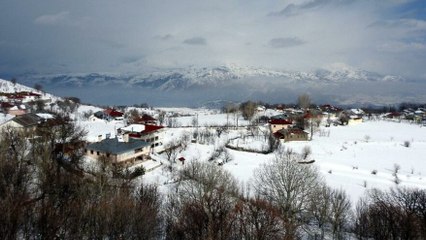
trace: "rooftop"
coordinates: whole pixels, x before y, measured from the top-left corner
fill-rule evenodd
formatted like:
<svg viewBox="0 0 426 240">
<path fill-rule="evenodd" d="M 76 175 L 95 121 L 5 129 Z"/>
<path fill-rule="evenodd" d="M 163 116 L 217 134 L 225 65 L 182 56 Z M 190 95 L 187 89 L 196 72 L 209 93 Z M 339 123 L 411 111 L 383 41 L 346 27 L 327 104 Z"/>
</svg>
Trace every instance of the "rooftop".
<svg viewBox="0 0 426 240">
<path fill-rule="evenodd" d="M 110 139 L 105 139 L 99 142 L 94 143 L 90 144 L 86 147 L 89 150 L 99 151 L 102 152 L 114 154 L 120 154 L 141 148 L 145 147 L 150 145 L 150 144 L 144 141 L 139 140 L 130 138 L 128 142 L 121 142 L 116 138 L 108 138 Z"/>
</svg>

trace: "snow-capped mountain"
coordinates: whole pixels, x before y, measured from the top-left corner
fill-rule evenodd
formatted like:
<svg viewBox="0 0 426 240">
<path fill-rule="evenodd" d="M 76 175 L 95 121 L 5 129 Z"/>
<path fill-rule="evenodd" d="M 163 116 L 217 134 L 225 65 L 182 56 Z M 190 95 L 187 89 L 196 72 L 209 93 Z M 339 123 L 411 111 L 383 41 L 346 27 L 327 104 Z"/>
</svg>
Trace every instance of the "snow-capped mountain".
<svg viewBox="0 0 426 240">
<path fill-rule="evenodd" d="M 46 90 L 60 96 L 73 96 L 81 98 L 85 102 L 100 104 L 121 105 L 140 103 L 147 103 L 159 106 L 200 106 L 207 102 L 218 101 L 234 101 L 259 100 L 269 102 L 294 102 L 301 93 L 308 93 L 318 103 L 324 102 L 338 104 L 375 104 L 379 105 L 405 102 L 426 102 L 426 96 L 422 90 L 426 87 L 424 82 L 407 80 L 398 76 L 385 75 L 352 68 L 345 65 L 337 65 L 326 68 L 308 72 L 276 70 L 261 68 L 228 65 L 226 66 L 198 68 L 194 67 L 171 69 L 159 69 L 138 73 L 95 73 L 85 74 L 25 75 L 17 77 L 19 83 L 30 86 L 38 83 Z"/>
<path fill-rule="evenodd" d="M 121 74 L 101 73 L 79 74 L 35 75 L 22 77 L 23 83 L 36 82 L 46 86 L 69 87 L 75 87 L 96 86 L 117 85 L 165 90 L 175 90 L 190 89 L 208 87 L 224 87 L 234 85 L 254 83 L 256 86 L 262 79 L 275 79 L 274 82 L 281 83 L 294 83 L 325 84 L 336 84 L 348 82 L 395 82 L 404 81 L 402 77 L 385 75 L 350 68 L 336 69 L 322 69 L 311 72 L 296 72 L 258 68 L 229 65 L 227 66 L 196 68 L 185 68 L 160 70 L 135 74 Z"/>
</svg>

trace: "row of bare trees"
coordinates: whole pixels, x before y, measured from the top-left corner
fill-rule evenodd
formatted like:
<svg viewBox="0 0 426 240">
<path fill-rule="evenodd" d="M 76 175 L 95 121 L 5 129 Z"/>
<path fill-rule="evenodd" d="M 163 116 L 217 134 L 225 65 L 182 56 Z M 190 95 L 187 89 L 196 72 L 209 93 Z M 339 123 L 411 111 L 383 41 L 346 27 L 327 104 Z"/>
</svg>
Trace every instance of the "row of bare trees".
<svg viewBox="0 0 426 240">
<path fill-rule="evenodd" d="M 296 239 L 302 236 L 311 236 L 317 239 L 324 239 L 325 232 L 331 234 L 337 239 L 344 239 L 345 235 L 349 230 L 349 218 L 351 210 L 349 199 L 343 190 L 333 190 L 324 185 L 316 169 L 310 165 L 299 164 L 300 155 L 289 151 L 279 151 L 275 159 L 269 163 L 262 166 L 256 173 L 253 184 L 243 188 L 230 173 L 215 165 L 195 161 L 188 165 L 179 173 L 179 181 L 167 199 L 166 204 L 166 239 Z M 320 233 L 309 229 L 321 229 Z"/>
</svg>

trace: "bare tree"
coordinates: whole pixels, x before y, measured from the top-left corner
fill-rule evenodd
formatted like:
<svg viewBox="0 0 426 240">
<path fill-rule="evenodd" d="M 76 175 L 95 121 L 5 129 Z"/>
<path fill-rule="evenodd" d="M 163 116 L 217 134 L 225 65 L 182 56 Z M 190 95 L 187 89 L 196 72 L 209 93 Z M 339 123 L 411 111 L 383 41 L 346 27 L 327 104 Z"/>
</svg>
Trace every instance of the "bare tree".
<svg viewBox="0 0 426 240">
<path fill-rule="evenodd" d="M 163 125 L 165 122 L 166 112 L 162 111 L 160 111 L 158 117 L 159 125 Z"/>
<path fill-rule="evenodd" d="M 332 229 L 333 239 L 346 239 L 345 235 L 344 233 L 349 221 L 351 212 L 351 204 L 349 199 L 346 193 L 342 190 L 332 190 L 330 197 L 330 205 L 331 209 L 330 214 L 330 221 Z"/>
<path fill-rule="evenodd" d="M 252 119 L 256 112 L 257 104 L 253 102 L 249 101 L 246 102 L 242 103 L 241 102 L 240 108 L 242 115 L 245 120 L 252 120 Z"/>
<path fill-rule="evenodd" d="M 329 218 L 331 214 L 331 191 L 332 191 L 329 187 L 323 184 L 315 189 L 309 207 L 309 212 L 312 216 L 312 220 L 320 230 L 320 234 L 314 234 L 315 239 L 324 239 L 326 230 L 329 223 Z"/>
<path fill-rule="evenodd" d="M 168 211 L 171 215 L 168 216 L 169 228 L 167 239 L 174 239 L 178 238 L 185 239 L 229 239 L 233 232 L 233 210 L 238 198 L 238 188 L 237 183 L 230 173 L 215 165 L 204 162 L 193 161 L 184 168 L 180 173 L 180 181 L 176 187 L 176 192 L 171 193 L 173 196 Z"/>
<path fill-rule="evenodd" d="M 357 206 L 355 228 L 355 232 L 359 239 L 426 239 L 426 191 L 422 189 L 397 188 L 386 192 L 378 190 L 374 190 L 369 193 L 366 198 L 359 202 Z"/>
<path fill-rule="evenodd" d="M 315 189 L 319 186 L 320 180 L 317 170 L 313 166 L 297 163 L 300 159 L 299 155 L 288 151 L 279 151 L 271 163 L 264 165 L 255 173 L 254 186 L 257 194 L 279 208 L 281 215 L 284 220 L 284 227 L 287 240 L 296 238 L 298 229 L 303 223 L 303 213 L 308 209 L 311 196 Z"/>
<path fill-rule="evenodd" d="M 311 104 L 311 99 L 309 95 L 307 94 L 303 94 L 299 96 L 298 95 L 297 104 L 300 108 L 305 109 L 305 110 L 309 108 Z"/>
<path fill-rule="evenodd" d="M 236 229 L 238 239 L 253 239 L 262 240 L 279 239 L 283 239 L 285 235 L 284 229 L 282 228 L 283 224 L 282 220 L 280 216 L 280 211 L 274 206 L 267 201 L 257 196 L 253 197 L 255 198 L 251 198 L 240 200 L 236 206 L 235 212 L 236 210 L 238 228 Z"/>
</svg>

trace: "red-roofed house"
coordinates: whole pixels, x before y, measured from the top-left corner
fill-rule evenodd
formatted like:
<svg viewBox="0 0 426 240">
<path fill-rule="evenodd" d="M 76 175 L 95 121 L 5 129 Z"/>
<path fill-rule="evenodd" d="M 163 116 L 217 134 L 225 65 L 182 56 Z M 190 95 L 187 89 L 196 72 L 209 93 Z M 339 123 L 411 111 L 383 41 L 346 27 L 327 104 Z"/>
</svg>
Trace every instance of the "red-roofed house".
<svg viewBox="0 0 426 240">
<path fill-rule="evenodd" d="M 126 127 L 119 129 L 123 133 L 128 133 L 130 138 L 138 139 L 142 140 L 151 144 L 151 149 L 155 150 L 159 149 L 157 148 L 163 145 L 162 141 L 164 137 L 164 129 L 166 129 L 162 126 L 154 125 L 133 124 Z"/>
<path fill-rule="evenodd" d="M 293 124 L 294 123 L 290 120 L 284 119 L 273 119 L 269 121 L 270 126 L 272 134 L 273 133 L 277 132 L 282 129 L 286 129 L 292 126 Z"/>
<path fill-rule="evenodd" d="M 140 117 L 136 117 L 138 118 L 133 119 L 133 123 L 138 124 L 144 124 L 155 125 L 157 122 L 157 120 L 151 116 L 147 114 L 144 114 Z"/>
<path fill-rule="evenodd" d="M 114 109 L 109 108 L 105 110 L 104 109 L 104 113 L 109 117 L 115 120 L 123 120 L 123 115 L 124 115 L 123 113 L 118 111 Z"/>
</svg>

